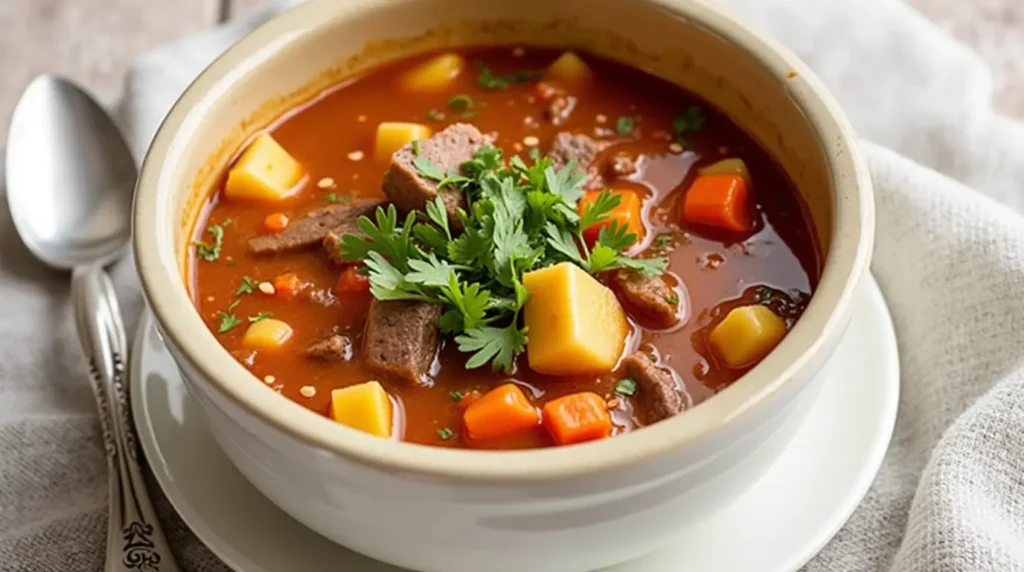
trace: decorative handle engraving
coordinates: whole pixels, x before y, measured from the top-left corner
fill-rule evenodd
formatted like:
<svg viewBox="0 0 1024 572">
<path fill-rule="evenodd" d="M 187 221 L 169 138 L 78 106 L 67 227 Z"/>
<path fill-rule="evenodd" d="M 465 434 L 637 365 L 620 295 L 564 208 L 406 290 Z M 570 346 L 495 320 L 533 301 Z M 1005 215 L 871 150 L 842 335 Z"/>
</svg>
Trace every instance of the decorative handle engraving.
<svg viewBox="0 0 1024 572">
<path fill-rule="evenodd" d="M 138 460 L 137 441 L 131 416 L 125 377 L 125 360 L 127 344 L 119 308 L 111 282 L 100 266 L 87 266 L 74 269 L 72 290 L 76 327 L 90 371 L 90 380 L 95 394 L 108 462 L 110 509 L 106 562 L 106 572 L 179 572 L 148 495 Z"/>
</svg>

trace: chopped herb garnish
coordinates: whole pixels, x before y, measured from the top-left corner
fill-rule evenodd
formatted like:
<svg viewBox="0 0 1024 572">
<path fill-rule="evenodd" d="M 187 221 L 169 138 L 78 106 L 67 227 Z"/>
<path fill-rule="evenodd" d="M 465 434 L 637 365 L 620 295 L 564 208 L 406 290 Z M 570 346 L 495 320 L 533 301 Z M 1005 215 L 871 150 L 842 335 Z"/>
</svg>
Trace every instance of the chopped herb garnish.
<svg viewBox="0 0 1024 572">
<path fill-rule="evenodd" d="M 673 238 L 671 234 L 661 234 L 656 237 L 653 242 L 653 247 L 659 249 L 664 248 L 668 246 L 672 243 Z"/>
<path fill-rule="evenodd" d="M 541 158 L 541 153 L 538 147 L 533 147 L 529 150 L 528 155 L 532 160 L 536 162 Z"/>
<path fill-rule="evenodd" d="M 543 73 L 538 70 L 518 70 L 503 76 L 493 74 L 490 69 L 477 60 L 476 64 L 479 70 L 477 80 L 479 85 L 484 88 L 490 90 L 504 90 L 515 84 L 523 83 L 532 79 L 539 78 Z"/>
<path fill-rule="evenodd" d="M 665 297 L 665 301 L 670 304 L 673 305 L 677 305 L 679 302 L 679 298 L 676 294 L 672 294 L 670 295 Z"/>
<path fill-rule="evenodd" d="M 248 317 L 248 321 L 251 323 L 259 322 L 260 321 L 272 317 L 273 314 L 270 312 L 261 312 L 253 316 Z"/>
<path fill-rule="evenodd" d="M 454 437 L 455 435 L 454 431 L 446 427 L 440 428 L 436 430 L 437 435 L 443 440 L 448 440 Z"/>
<path fill-rule="evenodd" d="M 463 119 L 471 119 L 477 117 L 479 114 L 475 111 L 468 111 L 461 113 L 460 116 Z"/>
<path fill-rule="evenodd" d="M 223 242 L 224 234 L 223 225 L 231 223 L 230 219 L 226 219 L 222 224 L 210 224 L 205 231 L 213 237 L 213 243 L 208 243 L 201 241 L 195 241 L 196 253 L 206 261 L 214 261 L 219 258 Z"/>
<path fill-rule="evenodd" d="M 614 391 L 616 395 L 623 397 L 630 397 L 636 394 L 637 386 L 636 381 L 630 378 L 623 378 L 617 383 Z"/>
<path fill-rule="evenodd" d="M 435 109 L 427 110 L 426 116 L 427 120 L 432 121 L 439 121 L 443 119 L 443 115 Z"/>
<path fill-rule="evenodd" d="M 258 285 L 253 279 L 248 276 L 243 276 L 241 283 L 236 289 L 234 293 L 235 296 L 239 296 L 245 294 L 252 294 L 257 289 Z"/>
<path fill-rule="evenodd" d="M 685 114 L 675 117 L 673 121 L 673 129 L 677 142 L 681 144 L 685 144 L 684 133 L 700 131 L 705 123 L 705 116 L 701 107 L 694 105 L 690 105 Z"/>
<path fill-rule="evenodd" d="M 325 195 L 324 199 L 330 203 L 337 203 L 342 200 L 336 192 L 330 192 Z"/>
<path fill-rule="evenodd" d="M 450 392 L 450 397 L 455 401 L 459 401 L 463 399 L 465 394 L 461 391 L 456 390 L 458 391 L 454 391 Z"/>
<path fill-rule="evenodd" d="M 772 289 L 768 287 L 760 287 L 757 292 L 756 297 L 756 302 L 760 304 L 764 304 L 772 300 L 774 293 Z"/>
<path fill-rule="evenodd" d="M 463 93 L 464 94 L 459 94 L 450 98 L 447 103 L 450 108 L 457 111 L 466 111 L 474 108 L 474 102 L 471 96 Z"/>
<path fill-rule="evenodd" d="M 445 307 L 439 325 L 444 334 L 452 337 L 460 351 L 470 354 L 465 366 L 472 369 L 489 363 L 493 369 L 511 373 L 516 357 L 525 351 L 528 335 L 519 317 L 529 295 L 522 283 L 523 273 L 564 262 L 573 263 L 593 274 L 625 268 L 649 275 L 662 275 L 667 261 L 663 258 L 634 259 L 622 253 L 637 241 L 637 235 L 615 221 L 601 230 L 592 247 L 583 238 L 582 229 L 608 220 L 622 198 L 606 189 L 581 214 L 577 212 L 583 178 L 573 161 L 557 170 L 549 158 L 537 158 L 529 165 L 518 156 L 504 161 L 501 150 L 487 144 L 478 149 L 473 159 L 461 165 L 461 174 L 447 174 L 423 156 L 413 160 L 419 175 L 464 194 L 468 208 L 457 213 L 462 231 L 456 234 L 442 198 L 427 203 L 424 211 L 412 211 L 400 222 L 395 205 L 378 208 L 373 215 L 359 218 L 360 233 L 343 235 L 340 252 L 344 260 L 365 262 L 372 295 L 379 300 L 416 300 L 440 303 Z"/>
<path fill-rule="evenodd" d="M 420 154 L 420 148 L 419 141 L 417 140 L 413 140 L 411 144 L 412 149 L 414 156 L 419 156 Z"/>
<path fill-rule="evenodd" d="M 620 116 L 616 122 L 616 130 L 619 135 L 628 135 L 633 132 L 636 123 L 635 118 L 627 116 Z"/>
</svg>

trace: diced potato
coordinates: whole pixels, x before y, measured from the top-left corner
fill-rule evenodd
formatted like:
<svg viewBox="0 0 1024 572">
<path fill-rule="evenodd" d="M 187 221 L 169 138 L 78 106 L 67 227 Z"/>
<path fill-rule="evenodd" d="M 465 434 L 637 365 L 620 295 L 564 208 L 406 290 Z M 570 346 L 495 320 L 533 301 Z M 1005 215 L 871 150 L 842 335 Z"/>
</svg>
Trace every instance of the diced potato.
<svg viewBox="0 0 1024 572">
<path fill-rule="evenodd" d="M 613 292 L 576 265 L 567 262 L 525 273 L 523 283 L 530 296 L 524 308 L 524 322 L 528 330 L 527 354 L 530 367 L 537 372 L 555 375 L 568 375 L 607 372 L 613 369 L 622 352 L 629 329 L 625 314 Z"/>
<path fill-rule="evenodd" d="M 445 53 L 426 61 L 407 71 L 399 80 L 402 87 L 410 91 L 425 92 L 441 90 L 448 86 L 457 77 L 462 73 L 467 66 L 465 60 L 459 55 L 452 53 Z"/>
<path fill-rule="evenodd" d="M 392 422 L 392 406 L 389 396 L 378 381 L 370 381 L 364 383 L 334 390 L 331 393 L 331 416 L 335 421 L 361 431 L 377 436 L 387 438 L 391 436 Z"/>
<path fill-rule="evenodd" d="M 738 369 L 752 365 L 769 353 L 784 336 L 787 330 L 784 321 L 765 305 L 749 305 L 733 309 L 727 315 L 714 329 L 710 336 L 710 342 L 714 350 L 729 368 Z"/>
<path fill-rule="evenodd" d="M 294 190 L 305 174 L 301 165 L 268 134 L 261 134 L 253 140 L 230 170 L 225 188 L 225 196 L 234 199 L 278 200 L 287 196 Z"/>
<path fill-rule="evenodd" d="M 700 169 L 698 174 L 705 175 L 740 175 L 748 186 L 751 184 L 749 172 L 747 167 L 743 160 L 738 158 L 729 158 L 717 162 Z"/>
<path fill-rule="evenodd" d="M 547 69 L 544 75 L 546 79 L 553 80 L 569 85 L 580 85 L 589 81 L 592 77 L 592 73 L 589 67 L 578 55 L 571 51 L 566 51 L 561 54 Z"/>
<path fill-rule="evenodd" d="M 291 327 L 286 323 L 280 320 L 268 318 L 251 323 L 243 337 L 243 345 L 247 347 L 258 349 L 276 349 L 281 347 L 291 338 L 293 331 Z"/>
<path fill-rule="evenodd" d="M 397 122 L 383 122 L 378 125 L 376 134 L 375 151 L 375 157 L 378 162 L 388 162 L 395 152 L 405 145 L 413 141 L 428 139 L 432 134 L 431 129 L 427 126 L 415 123 Z"/>
</svg>

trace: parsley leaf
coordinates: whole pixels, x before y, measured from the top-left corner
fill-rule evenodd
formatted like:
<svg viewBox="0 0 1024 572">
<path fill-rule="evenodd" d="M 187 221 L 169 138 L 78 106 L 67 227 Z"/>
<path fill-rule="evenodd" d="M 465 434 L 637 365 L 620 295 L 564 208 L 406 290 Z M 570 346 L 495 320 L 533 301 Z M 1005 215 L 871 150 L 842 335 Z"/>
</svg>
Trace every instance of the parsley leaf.
<svg viewBox="0 0 1024 572">
<path fill-rule="evenodd" d="M 623 378 L 617 383 L 614 391 L 616 395 L 623 397 L 629 397 L 635 395 L 637 389 L 637 385 L 636 381 L 630 378 Z"/>
<path fill-rule="evenodd" d="M 450 108 L 457 111 L 466 111 L 474 108 L 474 102 L 471 96 L 464 93 L 453 96 L 449 99 L 447 103 Z"/>
<path fill-rule="evenodd" d="M 453 401 L 459 401 L 463 399 L 465 395 L 462 391 L 461 391 L 455 390 L 457 391 L 453 391 L 449 394 Z"/>
<path fill-rule="evenodd" d="M 430 121 L 439 121 L 443 120 L 444 116 L 438 111 L 434 109 L 431 109 L 426 112 L 426 119 Z"/>
<path fill-rule="evenodd" d="M 436 435 L 443 440 L 448 440 L 454 437 L 455 433 L 451 429 L 446 427 L 436 429 Z"/>
<path fill-rule="evenodd" d="M 489 90 L 503 90 L 508 89 L 511 85 L 525 82 L 534 79 L 539 78 L 543 73 L 539 70 L 518 70 L 503 76 L 493 74 L 492 71 L 481 62 L 477 60 L 478 74 L 477 83 L 482 87 Z"/>
<path fill-rule="evenodd" d="M 515 356 L 524 351 L 527 340 L 526 329 L 520 329 L 515 322 L 503 328 L 487 326 L 471 329 L 466 333 L 455 338 L 460 351 L 473 354 L 466 363 L 466 368 L 471 369 L 482 366 L 490 360 L 495 371 L 501 370 L 507 373 L 511 373 Z"/>
<path fill-rule="evenodd" d="M 216 315 L 219 321 L 218 329 L 218 333 L 225 333 L 243 322 L 232 312 L 240 304 L 240 300 L 236 300 L 229 304 L 226 311 L 217 312 Z"/>
<path fill-rule="evenodd" d="M 594 225 L 604 222 L 609 219 L 608 214 L 621 203 L 621 195 L 614 193 L 609 189 L 605 189 L 600 193 L 596 199 L 588 203 L 580 218 L 579 223 L 580 228 L 585 229 L 589 228 Z"/>
<path fill-rule="evenodd" d="M 670 304 L 672 305 L 676 305 L 680 302 L 678 295 L 674 294 L 665 297 L 665 301 Z"/>
<path fill-rule="evenodd" d="M 224 237 L 224 230 L 223 225 L 229 224 L 230 218 L 221 224 L 210 224 L 205 231 L 213 237 L 213 243 L 208 243 L 201 241 L 195 241 L 196 251 L 199 256 L 207 261 L 214 261 L 218 259 L 220 255 Z"/>
<path fill-rule="evenodd" d="M 248 321 L 251 323 L 259 322 L 260 321 L 272 317 L 273 314 L 270 312 L 260 312 L 253 316 L 248 317 Z"/>
<path fill-rule="evenodd" d="M 628 135 L 634 131 L 636 121 L 635 118 L 627 116 L 619 116 L 616 122 L 616 131 L 618 134 L 623 136 Z"/>
<path fill-rule="evenodd" d="M 234 296 L 239 296 L 245 294 L 251 294 L 258 288 L 258 284 L 254 280 L 248 276 L 243 276 L 240 284 L 234 292 Z"/>
<path fill-rule="evenodd" d="M 337 203 L 342 200 L 336 192 L 331 192 L 326 194 L 324 198 L 330 203 Z"/>
<path fill-rule="evenodd" d="M 413 160 L 413 164 L 420 175 L 434 181 L 441 181 L 445 179 L 445 174 L 441 168 L 427 158 L 417 154 Z"/>
</svg>

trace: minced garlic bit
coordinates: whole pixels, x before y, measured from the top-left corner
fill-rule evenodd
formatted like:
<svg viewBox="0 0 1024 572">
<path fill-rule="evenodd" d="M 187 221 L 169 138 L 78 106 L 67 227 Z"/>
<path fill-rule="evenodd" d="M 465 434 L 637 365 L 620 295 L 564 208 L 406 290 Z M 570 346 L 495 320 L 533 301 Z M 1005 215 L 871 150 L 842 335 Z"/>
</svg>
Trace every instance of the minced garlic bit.
<svg viewBox="0 0 1024 572">
<path fill-rule="evenodd" d="M 303 397 L 310 398 L 316 395 L 316 391 L 315 387 L 308 385 L 306 385 L 300 388 L 299 392 Z"/>
<path fill-rule="evenodd" d="M 269 295 L 274 295 L 276 291 L 274 286 L 272 283 L 264 281 L 258 284 L 258 289 L 263 293 Z"/>
<path fill-rule="evenodd" d="M 522 144 L 518 142 L 514 142 L 512 145 L 513 150 L 516 152 L 521 152 L 524 148 Z"/>
<path fill-rule="evenodd" d="M 364 115 L 360 115 L 357 117 L 357 121 L 360 122 L 365 122 L 367 119 L 368 118 Z"/>
<path fill-rule="evenodd" d="M 322 189 L 332 188 L 335 184 L 334 179 L 330 177 L 324 177 L 317 182 L 317 186 Z"/>
<path fill-rule="evenodd" d="M 539 145 L 539 140 L 536 136 L 528 135 L 523 138 L 523 144 L 528 147 L 534 147 Z"/>
<path fill-rule="evenodd" d="M 276 377 L 272 375 L 268 375 L 264 377 L 263 381 L 268 385 L 272 384 L 276 381 Z"/>
<path fill-rule="evenodd" d="M 525 49 L 521 47 L 517 47 L 512 50 L 513 57 L 521 57 L 525 55 Z"/>
<path fill-rule="evenodd" d="M 215 297 L 213 296 L 208 296 L 207 299 L 208 302 L 212 302 L 215 301 Z"/>
<path fill-rule="evenodd" d="M 356 150 L 351 152 L 347 155 L 348 159 L 352 161 L 359 161 L 363 159 L 364 155 L 363 151 Z"/>
<path fill-rule="evenodd" d="M 682 153 L 684 149 L 683 148 L 679 143 L 671 143 L 669 146 L 669 150 L 673 153 L 678 154 Z"/>
<path fill-rule="evenodd" d="M 603 114 L 598 114 L 595 119 L 599 123 L 606 123 L 607 121 L 607 116 Z"/>
</svg>

